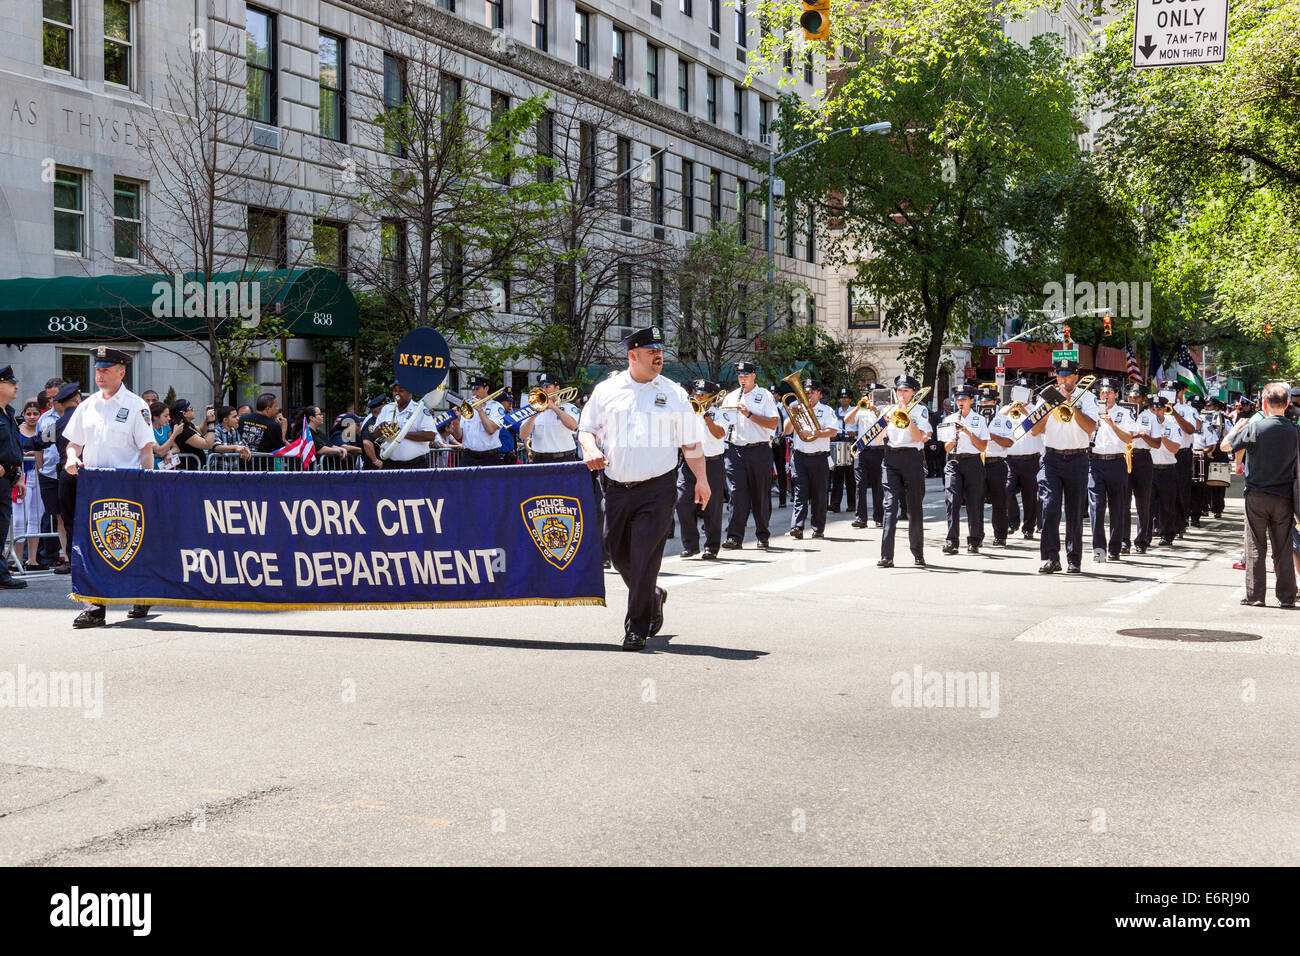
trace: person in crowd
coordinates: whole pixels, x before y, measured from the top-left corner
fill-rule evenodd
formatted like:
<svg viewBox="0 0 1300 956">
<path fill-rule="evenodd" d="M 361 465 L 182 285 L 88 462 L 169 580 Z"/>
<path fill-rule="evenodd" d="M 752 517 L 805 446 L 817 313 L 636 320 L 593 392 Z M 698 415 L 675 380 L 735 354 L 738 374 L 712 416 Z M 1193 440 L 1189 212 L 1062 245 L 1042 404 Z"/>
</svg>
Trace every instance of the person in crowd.
<svg viewBox="0 0 1300 956">
<path fill-rule="evenodd" d="M 175 434 L 171 428 L 169 408 L 160 401 L 155 401 L 150 405 L 151 425 L 154 436 L 154 470 L 169 470 L 177 467 Z"/>
<path fill-rule="evenodd" d="M 281 415 L 278 397 L 271 393 L 263 393 L 256 399 L 256 411 L 240 415 L 239 423 L 241 441 L 255 453 L 270 454 L 285 446 L 285 424 Z"/>
<path fill-rule="evenodd" d="M 499 430 L 501 450 L 501 464 L 518 464 L 519 424 L 507 427 L 503 425 Z M 509 416 L 515 409 L 513 396 L 508 390 L 500 398 L 504 416 Z"/>
<path fill-rule="evenodd" d="M 158 402 L 160 400 L 159 395 L 154 389 L 147 389 L 139 395 L 141 399 L 151 406 L 154 402 Z"/>
<path fill-rule="evenodd" d="M 57 471 L 57 485 L 56 504 L 64 534 L 63 545 L 69 561 L 58 565 L 53 569 L 55 574 L 70 574 L 75 512 L 76 476 L 65 468 L 68 457 L 68 441 L 64 436 L 64 431 L 81 401 L 80 391 L 75 391 L 62 402 L 54 403 L 62 409 L 52 431 Z M 66 394 L 61 390 L 60 395 Z"/>
<path fill-rule="evenodd" d="M 251 406 L 245 403 L 238 406 L 237 411 L 238 415 L 242 420 L 243 416 L 252 414 L 253 410 Z"/>
<path fill-rule="evenodd" d="M 237 470 L 239 465 L 234 456 L 238 456 L 238 462 L 247 462 L 251 457 L 251 450 L 240 438 L 237 409 L 227 404 L 216 409 L 211 434 L 213 442 L 211 450 L 213 454 L 219 456 L 217 467 L 221 470 Z"/>
<path fill-rule="evenodd" d="M 215 443 L 212 436 L 201 433 L 194 423 L 196 415 L 192 405 L 187 399 L 176 399 L 169 408 L 170 420 L 173 425 L 173 436 L 175 447 L 180 456 L 178 467 L 182 470 L 201 470 L 206 467 L 207 455 Z M 214 412 L 210 406 L 205 409 L 204 423 L 205 427 Z"/>
<path fill-rule="evenodd" d="M 65 410 L 80 397 L 80 382 L 69 382 L 61 385 L 52 400 L 50 408 L 42 414 L 38 422 L 41 459 L 38 469 L 38 480 L 43 509 L 48 519 L 43 531 L 58 534 L 58 544 L 51 542 L 41 550 L 44 563 L 53 567 L 58 573 L 65 573 L 69 569 L 70 545 L 62 520 L 59 507 L 59 479 L 60 457 L 56 442 L 56 427 Z"/>
<path fill-rule="evenodd" d="M 46 570 L 47 565 L 40 560 L 39 553 L 41 527 L 44 515 L 36 473 L 42 453 L 37 425 L 41 412 L 36 399 L 25 403 L 19 425 L 20 444 L 23 454 L 23 479 L 26 491 L 24 497 L 14 501 L 13 529 L 15 537 L 27 535 L 23 565 L 26 571 Z M 39 397 L 49 400 L 43 391 Z"/>
<path fill-rule="evenodd" d="M 341 461 L 347 458 L 348 452 L 344 447 L 330 443 L 329 439 L 324 432 L 325 418 L 323 410 L 318 406 L 311 405 L 305 408 L 300 419 L 302 432 L 310 431 L 316 454 L 318 458 L 324 457 L 337 459 Z"/>
<path fill-rule="evenodd" d="M 46 396 L 53 402 L 55 396 L 62 388 L 66 384 L 64 380 L 57 376 L 51 378 L 46 381 L 43 391 Z"/>
</svg>

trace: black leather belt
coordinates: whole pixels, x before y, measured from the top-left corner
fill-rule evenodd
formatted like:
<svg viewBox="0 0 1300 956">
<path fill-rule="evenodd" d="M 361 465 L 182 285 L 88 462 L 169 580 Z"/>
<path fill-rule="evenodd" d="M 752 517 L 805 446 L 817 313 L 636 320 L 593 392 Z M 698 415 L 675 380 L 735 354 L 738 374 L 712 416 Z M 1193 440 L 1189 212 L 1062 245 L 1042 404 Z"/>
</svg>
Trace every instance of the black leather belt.
<svg viewBox="0 0 1300 956">
<path fill-rule="evenodd" d="M 1154 470 L 1159 470 L 1172 469 L 1177 466 L 1174 464 L 1157 464 L 1152 466 Z"/>
<path fill-rule="evenodd" d="M 979 453 L 963 453 L 961 454 L 952 454 L 948 456 L 951 459 L 960 461 L 979 457 Z"/>
<path fill-rule="evenodd" d="M 1121 459 L 1125 457 L 1124 453 L 1102 454 L 1098 454 L 1094 453 L 1091 457 L 1095 460 L 1103 460 L 1108 461 Z"/>
<path fill-rule="evenodd" d="M 609 484 L 620 488 L 627 489 L 635 488 L 660 479 L 666 476 L 674 475 L 676 469 L 648 479 L 631 482 L 620 482 L 606 476 L 605 481 Z"/>
<path fill-rule="evenodd" d="M 923 449 L 908 446 L 908 447 L 892 446 L 885 446 L 886 453 L 921 452 Z"/>
<path fill-rule="evenodd" d="M 738 449 L 753 447 L 767 446 L 771 443 L 767 441 L 758 441 L 760 442 L 742 443 L 730 442 L 731 446 Z"/>
<path fill-rule="evenodd" d="M 1088 453 L 1088 448 L 1083 448 L 1062 450 L 1058 449 L 1048 448 L 1046 453 L 1067 459 Z"/>
<path fill-rule="evenodd" d="M 1040 457 L 1040 453 L 1032 453 L 1028 454 L 1009 454 L 1005 457 L 1009 459 L 1011 458 L 1024 459 Z"/>
</svg>

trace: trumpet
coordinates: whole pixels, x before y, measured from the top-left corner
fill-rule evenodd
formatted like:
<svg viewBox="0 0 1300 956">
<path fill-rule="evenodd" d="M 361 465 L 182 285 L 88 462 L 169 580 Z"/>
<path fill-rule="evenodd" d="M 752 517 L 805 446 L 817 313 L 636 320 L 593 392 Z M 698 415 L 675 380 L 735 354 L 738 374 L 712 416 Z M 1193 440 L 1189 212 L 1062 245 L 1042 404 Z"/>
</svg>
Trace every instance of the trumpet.
<svg viewBox="0 0 1300 956">
<path fill-rule="evenodd" d="M 1089 375 L 1077 381 L 1079 394 L 1063 405 L 1058 405 L 1053 411 L 1053 415 L 1061 424 L 1069 424 L 1074 421 L 1075 407 L 1076 403 L 1082 399 L 1095 380 L 1095 376 Z"/>
<path fill-rule="evenodd" d="M 724 389 L 709 397 L 701 401 L 697 400 L 693 397 L 689 399 L 692 410 L 695 415 L 702 415 L 708 410 L 716 406 L 725 398 L 727 391 Z M 739 406 L 728 406 L 731 408 L 735 408 Z"/>
<path fill-rule="evenodd" d="M 459 408 L 459 412 L 464 419 L 473 418 L 479 406 L 494 399 L 505 392 L 505 388 L 503 387 L 481 399 L 471 402 L 463 403 Z"/>
<path fill-rule="evenodd" d="M 895 408 L 890 415 L 890 422 L 893 427 L 900 429 L 909 427 L 911 422 L 910 412 L 931 392 L 931 387 L 924 387 L 915 394 L 913 400 L 903 408 Z"/>
<path fill-rule="evenodd" d="M 1009 407 L 1006 413 L 1007 417 L 1017 424 L 1021 421 L 1027 412 L 1027 408 L 1023 402 L 1014 402 Z"/>
<path fill-rule="evenodd" d="M 876 406 L 873 397 L 869 394 L 859 399 L 855 406 L 857 409 L 866 411 L 868 410 L 872 411 L 876 410 Z"/>
<path fill-rule="evenodd" d="M 534 408 L 541 409 L 548 405 L 549 401 L 548 395 L 540 385 L 530 390 L 528 394 L 528 403 Z M 556 404 L 571 402 L 577 397 L 578 391 L 577 387 L 563 387 L 556 392 L 555 398 Z"/>
</svg>

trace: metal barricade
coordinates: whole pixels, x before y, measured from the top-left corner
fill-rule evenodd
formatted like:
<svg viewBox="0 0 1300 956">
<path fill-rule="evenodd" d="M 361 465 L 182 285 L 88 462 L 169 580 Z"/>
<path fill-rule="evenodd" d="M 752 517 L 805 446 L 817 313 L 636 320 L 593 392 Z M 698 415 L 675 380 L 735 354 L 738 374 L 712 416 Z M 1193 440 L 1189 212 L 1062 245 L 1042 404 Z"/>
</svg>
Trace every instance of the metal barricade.
<svg viewBox="0 0 1300 956">
<path fill-rule="evenodd" d="M 60 542 L 57 531 L 28 533 L 25 529 L 31 525 L 30 508 L 37 511 L 36 527 L 40 527 L 43 507 L 33 453 L 24 454 L 23 470 L 25 478 L 25 491 L 24 500 L 13 504 L 13 514 L 6 541 L 2 542 L 3 548 L 0 558 L 6 568 L 11 558 L 18 567 L 13 573 L 23 575 L 52 575 L 52 568 L 35 571 L 26 569 L 25 545 L 28 541 L 50 539 Z M 6 487 L 3 493 L 12 493 Z"/>
</svg>

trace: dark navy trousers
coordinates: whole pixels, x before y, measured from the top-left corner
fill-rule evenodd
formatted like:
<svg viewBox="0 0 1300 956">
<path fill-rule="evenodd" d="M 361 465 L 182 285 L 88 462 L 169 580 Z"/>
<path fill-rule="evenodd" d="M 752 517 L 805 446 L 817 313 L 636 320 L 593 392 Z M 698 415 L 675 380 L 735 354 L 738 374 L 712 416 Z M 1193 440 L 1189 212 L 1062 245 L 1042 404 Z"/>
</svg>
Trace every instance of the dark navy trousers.
<svg viewBox="0 0 1300 956">
<path fill-rule="evenodd" d="M 772 446 L 765 441 L 744 446 L 728 445 L 725 454 L 725 469 L 731 513 L 727 528 L 727 538 L 742 542 L 750 513 L 754 518 L 756 540 L 767 541 L 770 536 L 769 521 L 771 506 L 770 490 L 773 471 Z"/>
<path fill-rule="evenodd" d="M 955 548 L 960 542 L 960 517 L 963 504 L 966 510 L 970 533 L 967 540 L 970 546 L 981 546 L 984 535 L 983 509 L 985 485 L 985 470 L 978 454 L 960 455 L 950 454 L 945 465 L 945 497 L 947 520 L 946 544 Z"/>
<path fill-rule="evenodd" d="M 1082 555 L 1082 531 L 1087 505 L 1088 471 L 1088 457 L 1086 447 L 1067 456 L 1049 448 L 1042 457 L 1038 481 L 1042 526 L 1040 541 L 1040 556 L 1045 561 L 1060 561 L 1060 526 L 1063 516 L 1066 524 L 1065 545 L 1067 564 L 1080 565 Z"/>
<path fill-rule="evenodd" d="M 1027 455 L 1007 456 L 1006 509 L 1009 527 L 1030 531 L 1035 530 L 1039 522 L 1038 499 L 1038 475 L 1041 465 L 1041 455 Z M 1022 523 L 1020 501 L 1023 502 L 1024 515 Z"/>
<path fill-rule="evenodd" d="M 881 550 L 881 558 L 893 561 L 895 537 L 900 511 L 905 509 L 908 522 L 909 546 L 914 558 L 923 559 L 923 508 L 926 472 L 922 449 L 908 448 L 887 448 L 882 468 L 882 476 L 885 486 L 884 517 Z"/>
<path fill-rule="evenodd" d="M 1129 522 L 1127 510 L 1129 478 L 1124 459 L 1101 459 L 1093 456 L 1089 464 L 1088 498 L 1093 549 L 1106 551 L 1111 558 L 1118 558 Z"/>
</svg>

